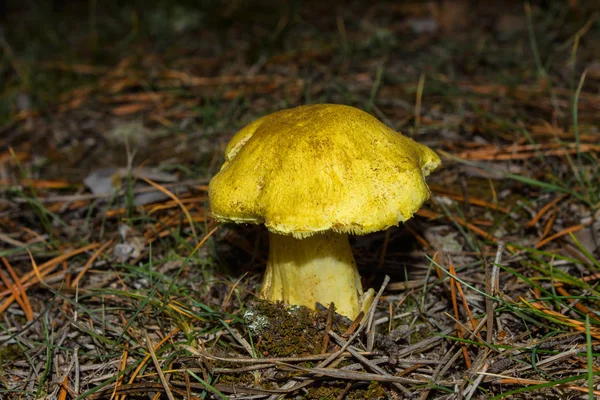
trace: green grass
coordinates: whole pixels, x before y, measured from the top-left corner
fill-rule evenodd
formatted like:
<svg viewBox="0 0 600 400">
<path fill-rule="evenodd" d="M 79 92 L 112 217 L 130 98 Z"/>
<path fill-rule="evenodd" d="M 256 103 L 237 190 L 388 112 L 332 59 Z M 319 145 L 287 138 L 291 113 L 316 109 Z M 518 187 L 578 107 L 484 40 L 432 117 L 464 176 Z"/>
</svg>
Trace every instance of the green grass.
<svg viewBox="0 0 600 400">
<path fill-rule="evenodd" d="M 259 366 L 277 355 L 266 344 L 278 341 L 249 330 L 244 313 L 256 309 L 256 295 L 268 250 L 262 229 L 222 225 L 213 233 L 205 190 L 201 188 L 220 167 L 226 142 L 239 128 L 272 111 L 305 103 L 332 102 L 350 104 L 369 111 L 390 126 L 439 150 L 445 166 L 427 179 L 464 197 L 457 201 L 439 193 L 425 207 L 439 216 L 432 220 L 416 216 L 409 227 L 430 245 L 425 248 L 401 227 L 390 229 L 384 265 L 374 273 L 384 241 L 384 234 L 357 238 L 353 246 L 364 282 L 375 288 L 387 273 L 394 282 L 422 280 L 427 283 L 405 292 L 388 289 L 377 310 L 376 354 L 365 355 L 390 374 L 420 380 L 404 388 L 421 398 L 439 399 L 458 390 L 493 399 L 580 396 L 595 397 L 570 388 L 598 387 L 598 345 L 600 292 L 597 279 L 588 278 L 600 271 L 600 257 L 594 224 L 535 248 L 547 226 L 555 219 L 546 237 L 595 217 L 600 206 L 600 171 L 597 152 L 583 151 L 597 131 L 598 77 L 587 68 L 598 56 L 600 30 L 587 11 L 575 12 L 566 5 L 507 7 L 499 13 L 522 19 L 512 32 L 501 32 L 478 6 L 472 26 L 463 33 L 415 34 L 405 23 L 430 12 L 413 3 L 416 11 L 384 3 L 370 10 L 353 2 L 325 12 L 314 3 L 186 2 L 176 4 L 155 0 L 140 8 L 134 3 L 119 7 L 116 1 L 80 3 L 64 15 L 43 3 L 32 8 L 1 40 L 0 158 L 12 154 L 0 167 L 0 216 L 0 254 L 20 277 L 32 270 L 29 250 L 38 265 L 84 245 L 114 243 L 98 256 L 76 288 L 69 285 L 98 247 L 56 265 L 45 281 L 26 289 L 35 317 L 29 322 L 16 302 L 3 312 L 0 327 L 0 395 L 40 399 L 58 395 L 65 376 L 69 399 L 111 397 L 116 383 L 142 385 L 115 394 L 134 396 L 163 391 L 161 371 L 176 398 L 189 389 L 197 398 L 228 398 L 233 388 L 278 389 L 297 376 L 316 381 L 304 391 L 291 391 L 286 398 L 317 393 L 319 398 L 337 398 L 349 382 L 354 383 L 344 398 L 364 398 L 366 382 L 319 377 L 281 365 Z M 59 179 L 78 167 L 82 176 L 103 165 L 110 152 L 118 152 L 131 170 L 113 196 L 58 203 L 47 200 L 56 195 L 88 195 L 79 183 L 62 189 L 40 189 L 20 182 Z M 185 196 L 197 198 L 187 215 L 178 207 L 154 211 L 136 204 L 140 183 L 131 171 L 137 166 L 160 168 L 187 182 Z M 554 156 L 539 148 L 529 158 L 505 161 L 461 159 L 455 155 L 472 148 L 509 149 L 515 144 L 574 146 L 576 153 Z M 118 96 L 167 93 L 172 102 L 154 101 L 144 111 L 122 116 L 113 113 L 116 106 L 129 104 Z M 166 70 L 200 77 L 239 76 L 241 82 L 193 85 L 163 77 Z M 108 134 L 134 123 L 149 133 L 142 142 L 109 144 Z M 112 245 L 136 243 L 120 232 L 123 224 L 143 243 L 140 257 L 116 258 Z M 90 88 L 79 106 L 67 112 L 59 112 L 60 96 L 84 86 Z M 457 298 L 458 314 L 453 311 L 450 279 L 463 289 L 481 339 L 472 330 L 462 298 Z M 347 356 L 332 368 L 373 373 L 372 369 Z M 505 249 L 496 263 L 497 241 L 478 235 L 461 221 L 467 221 L 503 241 Z M 565 198 L 532 226 L 526 225 L 538 211 L 559 195 Z M 36 113 L 22 118 L 16 107 L 16 98 L 25 94 Z M 325 311 L 306 326 L 319 332 L 313 339 L 320 342 L 325 334 Z M 509 209 L 509 214 L 467 203 L 475 197 Z M 500 269 L 499 293 L 489 293 L 489 270 Z M 543 136 L 539 126 L 557 127 L 569 137 Z M 512 379 L 514 370 L 532 383 L 503 383 L 497 375 Z M 387 396 L 404 394 L 389 383 L 380 383 Z M 7 146 L 32 156 L 18 163 Z M 493 312 L 492 341 L 487 340 L 487 312 Z M 341 335 L 348 323 L 334 319 L 332 329 Z M 361 351 L 371 339 L 360 337 L 352 344 Z M 379 358 L 403 354 L 396 366 Z M 198 357 L 198 351 L 237 362 Z M 316 359 L 298 364 L 310 369 L 320 362 Z M 170 335 L 150 356 L 149 343 L 156 345 Z M 501 87 L 501 93 L 472 88 Z M 267 81 L 253 82 L 252 76 L 268 76 Z M 8 268 L 0 259 L 0 267 L 8 277 Z M 123 215 L 108 214 L 123 206 Z M 80 163 L 68 162 L 79 152 Z"/>
</svg>

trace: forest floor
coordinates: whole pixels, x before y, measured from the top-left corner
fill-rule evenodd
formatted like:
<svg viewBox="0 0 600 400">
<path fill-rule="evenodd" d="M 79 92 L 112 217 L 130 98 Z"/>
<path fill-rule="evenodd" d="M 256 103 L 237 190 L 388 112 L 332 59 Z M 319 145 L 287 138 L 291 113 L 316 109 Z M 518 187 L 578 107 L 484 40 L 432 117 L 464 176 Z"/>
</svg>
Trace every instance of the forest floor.
<svg viewBox="0 0 600 400">
<path fill-rule="evenodd" d="M 120 6 L 118 1 L 25 2 L 6 2 L 0 33 L 0 399 L 275 399 L 279 398 L 334 399 L 408 398 L 429 399 L 591 399 L 600 397 L 600 13 L 585 1 L 541 2 L 482 2 L 473 9 L 463 0 L 432 2 L 295 2 L 291 1 L 171 2 L 157 0 Z M 207 196 L 208 180 L 220 169 L 226 144 L 236 131 L 261 116 L 285 108 L 314 103 L 341 103 L 364 109 L 394 129 L 436 150 L 444 164 L 428 178 L 433 196 L 411 221 L 387 231 L 351 238 L 363 285 L 380 292 L 367 319 L 351 321 L 324 308 L 314 311 L 257 300 L 268 251 L 268 235 L 262 226 L 224 226 L 211 221 Z"/>
</svg>

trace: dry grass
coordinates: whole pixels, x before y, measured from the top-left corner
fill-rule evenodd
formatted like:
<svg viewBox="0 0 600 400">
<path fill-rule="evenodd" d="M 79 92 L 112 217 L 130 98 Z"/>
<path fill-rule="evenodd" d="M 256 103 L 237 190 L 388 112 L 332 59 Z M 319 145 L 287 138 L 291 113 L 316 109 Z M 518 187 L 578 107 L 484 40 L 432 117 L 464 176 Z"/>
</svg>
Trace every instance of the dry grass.
<svg viewBox="0 0 600 400">
<path fill-rule="evenodd" d="M 0 397 L 13 399 L 260 398 L 360 399 L 369 398 L 469 399 L 482 398 L 593 398 L 600 395 L 600 146 L 600 66 L 598 13 L 577 1 L 543 7 L 515 2 L 502 6 L 491 3 L 466 12 L 460 0 L 439 5 L 339 3 L 334 6 L 232 2 L 202 7 L 170 6 L 157 0 L 143 10 L 110 2 L 67 5 L 60 25 L 44 4 L 27 12 L 9 9 L 11 33 L 1 37 L 3 82 L 0 114 Z M 435 148 L 445 161 L 442 169 L 431 176 L 432 199 L 407 225 L 355 239 L 353 246 L 365 286 L 381 289 L 366 318 L 348 321 L 325 307 L 316 311 L 265 304 L 255 299 L 268 249 L 261 227 L 216 226 L 208 214 L 207 183 L 220 164 L 225 143 L 242 126 L 261 115 L 289 106 L 319 102 L 345 103 L 366 109 L 390 126 Z"/>
</svg>

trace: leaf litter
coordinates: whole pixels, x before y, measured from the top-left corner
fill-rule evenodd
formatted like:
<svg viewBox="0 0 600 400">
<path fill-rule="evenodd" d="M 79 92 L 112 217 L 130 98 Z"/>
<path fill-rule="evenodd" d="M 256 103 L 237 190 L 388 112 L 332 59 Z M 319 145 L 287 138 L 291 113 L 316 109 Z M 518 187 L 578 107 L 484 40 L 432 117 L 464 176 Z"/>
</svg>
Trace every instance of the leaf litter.
<svg viewBox="0 0 600 400">
<path fill-rule="evenodd" d="M 545 6 L 511 3 L 500 11 L 493 5 L 468 10 L 460 0 L 430 7 L 422 4 L 349 4 L 326 11 L 316 3 L 299 7 L 279 6 L 260 12 L 244 3 L 195 9 L 195 22 L 147 25 L 148 37 L 134 36 L 120 46 L 111 46 L 110 31 L 74 31 L 69 40 L 103 48 L 108 57 L 95 58 L 92 50 L 78 51 L 74 62 L 58 61 L 66 45 L 32 60 L 17 50 L 24 37 L 33 43 L 47 40 L 16 29 L 2 41 L 12 56 L 1 68 L 6 79 L 3 108 L 0 141 L 0 326 L 1 395 L 10 398 L 266 398 L 412 398 L 429 399 L 594 397 L 600 395 L 599 232 L 600 208 L 598 58 L 598 17 L 582 2 Z M 218 226 L 210 219 L 205 185 L 220 165 L 224 147 L 236 130 L 258 117 L 284 107 L 313 102 L 341 102 L 368 110 L 386 123 L 440 151 L 445 167 L 431 178 L 432 198 L 405 226 L 354 239 L 353 245 L 364 286 L 381 289 L 366 318 L 348 321 L 326 304 L 311 310 L 261 302 L 255 298 L 267 253 L 265 230 L 254 226 Z M 165 5 L 152 4 L 143 18 L 165 17 Z M 126 23 L 100 7 L 98 23 Z M 39 12 L 22 15 L 26 19 L 50 17 Z M 175 9 L 168 18 L 183 18 Z M 167 49 L 161 39 L 172 38 Z"/>
</svg>

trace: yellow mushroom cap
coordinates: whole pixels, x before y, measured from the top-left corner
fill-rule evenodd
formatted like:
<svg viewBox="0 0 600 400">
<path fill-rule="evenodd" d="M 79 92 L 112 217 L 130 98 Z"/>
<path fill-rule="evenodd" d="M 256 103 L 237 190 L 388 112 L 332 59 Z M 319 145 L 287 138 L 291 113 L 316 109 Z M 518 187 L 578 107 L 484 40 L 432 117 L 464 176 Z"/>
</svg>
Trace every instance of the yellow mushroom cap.
<svg viewBox="0 0 600 400">
<path fill-rule="evenodd" d="M 410 218 L 428 198 L 430 193 L 424 178 L 442 162 L 437 154 L 430 149 L 392 130 L 369 114 L 353 107 L 333 104 L 303 106 L 274 113 L 261 118 L 242 129 L 234 136 L 227 147 L 223 166 L 210 182 L 209 193 L 212 217 L 222 222 L 249 223 L 264 223 L 269 231 L 301 238 L 329 230 L 342 233 L 363 234 L 386 229 Z"/>
</svg>

